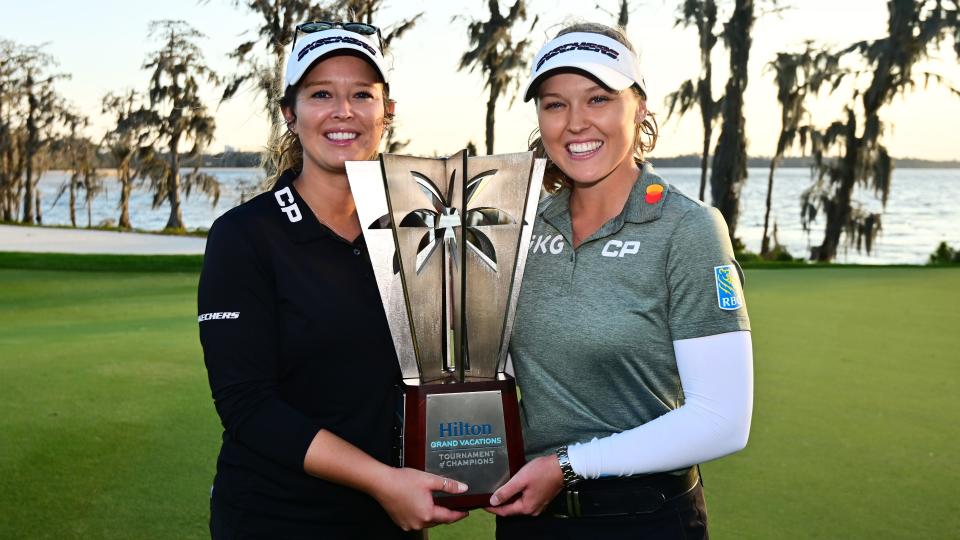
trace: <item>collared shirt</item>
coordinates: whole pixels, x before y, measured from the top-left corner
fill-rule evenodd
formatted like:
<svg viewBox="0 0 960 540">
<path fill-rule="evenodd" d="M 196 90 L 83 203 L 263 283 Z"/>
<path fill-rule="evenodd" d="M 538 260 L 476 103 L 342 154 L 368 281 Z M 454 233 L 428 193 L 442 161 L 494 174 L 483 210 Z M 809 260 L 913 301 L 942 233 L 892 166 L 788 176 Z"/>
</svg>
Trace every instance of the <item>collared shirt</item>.
<svg viewBox="0 0 960 540">
<path fill-rule="evenodd" d="M 399 369 L 369 257 L 362 236 L 351 242 L 336 235 L 318 221 L 292 184 L 297 174 L 287 170 L 270 193 L 263 193 L 220 217 L 210 229 L 199 287 L 198 300 L 200 336 L 215 405 L 224 427 L 223 443 L 218 461 L 214 492 L 236 506 L 268 514 L 307 520 L 387 519 L 384 512 L 370 497 L 348 488 L 309 476 L 302 470 L 306 451 L 319 429 L 329 430 L 382 462 L 391 462 L 393 420 Z"/>
<path fill-rule="evenodd" d="M 742 292 L 742 273 L 734 258 L 726 226 L 717 210 L 687 197 L 664 182 L 647 163 L 620 213 L 574 248 L 568 189 L 541 201 L 530 245 L 511 343 L 511 352 L 520 388 L 524 437 L 529 458 L 551 452 L 557 447 L 617 433 L 639 426 L 681 405 L 683 397 L 672 341 L 750 329 Z"/>
</svg>

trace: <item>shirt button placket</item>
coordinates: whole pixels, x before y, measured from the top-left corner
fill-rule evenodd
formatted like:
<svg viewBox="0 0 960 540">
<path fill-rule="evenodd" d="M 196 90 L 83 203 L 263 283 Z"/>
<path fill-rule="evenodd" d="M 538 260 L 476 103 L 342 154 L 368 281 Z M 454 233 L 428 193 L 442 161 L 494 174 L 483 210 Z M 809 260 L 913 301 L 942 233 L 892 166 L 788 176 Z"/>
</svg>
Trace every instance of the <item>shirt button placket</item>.
<svg viewBox="0 0 960 540">
<path fill-rule="evenodd" d="M 571 246 L 570 251 L 569 262 L 566 266 L 565 271 L 565 275 L 563 280 L 562 293 L 564 294 L 568 294 L 572 292 L 573 288 L 574 275 L 576 266 L 576 252 Z"/>
</svg>

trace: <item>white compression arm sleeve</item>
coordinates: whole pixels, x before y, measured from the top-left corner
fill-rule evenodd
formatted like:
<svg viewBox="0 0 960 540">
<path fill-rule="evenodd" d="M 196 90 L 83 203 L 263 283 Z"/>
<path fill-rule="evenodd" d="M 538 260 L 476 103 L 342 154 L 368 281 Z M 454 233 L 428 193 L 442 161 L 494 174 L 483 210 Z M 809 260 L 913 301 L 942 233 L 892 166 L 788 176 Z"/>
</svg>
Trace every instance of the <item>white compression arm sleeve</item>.
<svg viewBox="0 0 960 540">
<path fill-rule="evenodd" d="M 586 478 L 653 473 L 676 470 L 731 454 L 744 448 L 748 438 L 752 414 L 753 386 L 751 333 L 746 330 L 717 335 L 674 341 L 675 354 L 685 400 L 682 406 L 636 428 L 585 443 L 571 445 L 567 450 L 573 470 Z"/>
</svg>

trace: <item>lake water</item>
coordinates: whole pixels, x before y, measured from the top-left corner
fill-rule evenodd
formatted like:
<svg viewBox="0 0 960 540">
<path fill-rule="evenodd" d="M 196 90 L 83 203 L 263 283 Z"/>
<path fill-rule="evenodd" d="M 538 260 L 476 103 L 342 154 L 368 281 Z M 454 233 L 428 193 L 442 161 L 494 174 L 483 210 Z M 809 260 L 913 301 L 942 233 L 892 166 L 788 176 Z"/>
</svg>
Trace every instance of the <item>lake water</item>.
<svg viewBox="0 0 960 540">
<path fill-rule="evenodd" d="M 941 240 L 960 248 L 960 169 L 895 169 L 891 194 L 882 220 L 883 229 L 871 257 L 852 248 L 839 256 L 837 262 L 869 264 L 923 264 Z M 821 243 L 823 232 L 823 218 L 809 235 L 802 230 L 800 219 L 800 193 L 810 185 L 809 169 L 793 168 L 777 170 L 774 187 L 772 217 L 778 222 L 778 239 L 795 256 L 808 256 L 809 246 Z M 221 182 L 221 199 L 215 207 L 202 196 L 195 195 L 183 201 L 183 218 L 188 229 L 208 228 L 215 218 L 254 193 L 263 173 L 258 169 L 209 169 Z M 764 207 L 768 170 L 763 168 L 750 168 L 748 181 L 742 192 L 740 221 L 737 232 L 750 251 L 758 251 L 762 235 Z M 56 171 L 46 174 L 40 181 L 44 224 L 69 224 L 67 195 L 53 205 L 58 188 L 69 177 L 66 173 Z M 166 205 L 151 209 L 151 195 L 143 190 L 136 190 L 132 199 L 130 213 L 134 228 L 159 231 L 165 224 L 170 210 Z M 97 225 L 110 219 L 114 224 L 118 216 L 119 190 L 114 179 L 107 177 L 107 192 L 95 200 L 92 210 L 92 224 Z M 657 170 L 665 180 L 695 198 L 699 184 L 699 168 L 662 168 Z M 869 193 L 859 192 L 857 198 L 867 210 L 875 211 L 881 208 L 880 202 Z M 85 226 L 87 222 L 86 209 L 78 208 L 78 225 Z"/>
</svg>

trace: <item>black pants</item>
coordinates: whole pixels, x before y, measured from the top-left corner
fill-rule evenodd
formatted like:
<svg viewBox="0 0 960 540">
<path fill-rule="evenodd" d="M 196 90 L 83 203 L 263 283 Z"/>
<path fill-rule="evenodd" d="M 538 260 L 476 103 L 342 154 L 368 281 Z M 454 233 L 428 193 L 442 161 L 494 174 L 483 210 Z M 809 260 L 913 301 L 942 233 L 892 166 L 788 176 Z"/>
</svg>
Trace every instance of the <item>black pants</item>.
<svg viewBox="0 0 960 540">
<path fill-rule="evenodd" d="M 370 539 L 403 540 L 417 538 L 416 533 L 405 533 L 384 516 L 363 520 L 338 522 L 298 520 L 267 515 L 238 508 L 227 503 L 214 496 L 211 500 L 210 533 L 212 540 L 312 540 L 322 539 L 365 540 Z"/>
<path fill-rule="evenodd" d="M 527 516 L 504 518 L 497 517 L 496 539 L 501 540 L 613 540 L 617 539 L 668 540 L 708 540 L 707 515 L 702 485 L 698 485 L 688 493 L 666 503 L 658 510 L 652 513 L 629 516 L 564 518 L 542 514 L 536 517 Z"/>
</svg>

